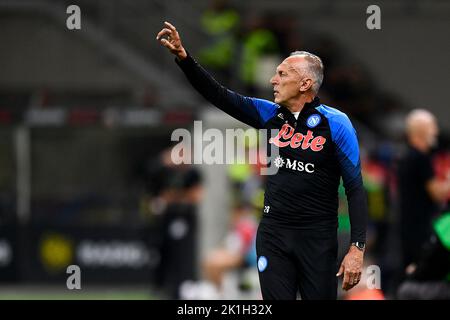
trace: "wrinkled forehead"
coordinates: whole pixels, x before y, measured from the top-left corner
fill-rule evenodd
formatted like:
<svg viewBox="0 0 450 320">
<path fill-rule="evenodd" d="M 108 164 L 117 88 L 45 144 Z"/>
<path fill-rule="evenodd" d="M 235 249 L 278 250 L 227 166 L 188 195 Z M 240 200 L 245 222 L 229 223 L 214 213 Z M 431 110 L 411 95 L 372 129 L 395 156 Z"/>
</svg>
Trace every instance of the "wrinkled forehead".
<svg viewBox="0 0 450 320">
<path fill-rule="evenodd" d="M 305 68 L 307 63 L 306 59 L 302 56 L 291 56 L 282 61 L 283 62 L 278 66 L 277 70 L 288 70 L 290 69 L 295 71 L 300 72 L 301 69 Z"/>
</svg>

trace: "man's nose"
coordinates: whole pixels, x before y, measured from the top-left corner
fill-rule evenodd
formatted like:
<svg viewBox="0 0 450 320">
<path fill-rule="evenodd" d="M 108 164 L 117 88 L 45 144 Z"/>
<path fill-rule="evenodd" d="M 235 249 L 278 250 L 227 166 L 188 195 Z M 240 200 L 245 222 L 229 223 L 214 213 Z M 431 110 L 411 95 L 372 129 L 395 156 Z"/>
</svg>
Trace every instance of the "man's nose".
<svg viewBox="0 0 450 320">
<path fill-rule="evenodd" d="M 270 80 L 271 85 L 276 85 L 277 84 L 276 77 L 277 76 L 273 76 Z"/>
</svg>

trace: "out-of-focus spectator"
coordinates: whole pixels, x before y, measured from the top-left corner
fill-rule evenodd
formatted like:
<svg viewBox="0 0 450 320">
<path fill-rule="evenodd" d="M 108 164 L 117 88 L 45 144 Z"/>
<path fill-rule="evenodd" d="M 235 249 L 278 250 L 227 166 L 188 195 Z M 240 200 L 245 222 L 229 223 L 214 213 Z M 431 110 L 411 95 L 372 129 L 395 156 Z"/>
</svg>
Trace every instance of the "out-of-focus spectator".
<svg viewBox="0 0 450 320">
<path fill-rule="evenodd" d="M 229 82 L 232 70 L 232 65 L 237 49 L 237 41 L 236 37 L 240 24 L 240 18 L 239 13 L 224 0 L 216 0 L 211 2 L 211 6 L 203 14 L 201 21 L 202 30 L 210 37 L 207 45 L 201 49 L 198 55 L 199 61 L 205 66 L 212 70 L 217 80 L 225 85 L 229 85 Z"/>
<path fill-rule="evenodd" d="M 225 273 L 252 265 L 250 257 L 254 257 L 254 241 L 257 228 L 257 222 L 252 212 L 251 208 L 244 206 L 237 206 L 233 211 L 231 218 L 231 222 L 230 229 L 221 245 L 209 253 L 203 264 L 203 268 L 205 273 L 206 279 L 214 284 L 219 292 L 223 289 L 223 281 Z M 256 263 L 256 259 L 252 262 Z"/>
<path fill-rule="evenodd" d="M 431 152 L 437 141 L 438 131 L 438 127 L 434 116 L 428 111 L 421 109 L 415 109 L 408 115 L 406 120 L 407 150 L 399 162 L 398 167 L 398 181 L 400 213 L 401 238 L 403 257 L 403 265 L 406 266 L 417 259 L 417 254 L 422 245 L 428 238 L 430 234 L 432 218 L 439 212 L 437 205 L 446 200 L 450 189 L 450 180 L 442 181 L 436 178 L 433 168 Z"/>
<path fill-rule="evenodd" d="M 423 248 L 419 259 L 408 266 L 406 270 L 407 278 L 400 286 L 397 293 L 397 298 L 402 299 L 450 299 L 450 211 L 446 211 L 433 222 L 433 233 L 426 244 Z"/>
<path fill-rule="evenodd" d="M 180 287 L 183 282 L 197 279 L 197 262 L 198 252 L 197 248 L 198 226 L 198 222 L 197 207 L 202 199 L 203 191 L 203 187 L 201 181 L 201 177 L 197 170 L 192 167 L 182 173 L 179 198 L 170 202 L 162 216 L 163 241 L 162 250 L 162 279 L 164 286 L 168 294 L 171 299 L 180 299 Z"/>
<path fill-rule="evenodd" d="M 203 199 L 203 187 L 201 175 L 194 166 L 185 164 L 181 165 L 174 165 L 171 156 L 172 148 L 167 148 L 151 164 L 152 169 L 148 174 L 148 189 L 151 197 L 150 206 L 154 222 L 160 226 L 162 232 L 161 243 L 161 263 L 158 272 L 157 284 L 169 299 L 180 299 L 180 287 L 183 282 L 197 279 L 197 262 L 198 252 L 197 248 L 198 226 L 198 205 Z"/>
<path fill-rule="evenodd" d="M 362 170 L 364 185 L 367 192 L 369 208 L 369 239 L 367 242 L 368 250 L 374 258 L 381 258 L 384 250 L 383 246 L 385 237 L 387 236 L 388 226 L 388 193 L 387 189 L 388 181 L 388 171 L 380 160 L 378 155 L 369 155 L 366 159 L 362 158 Z"/>
</svg>

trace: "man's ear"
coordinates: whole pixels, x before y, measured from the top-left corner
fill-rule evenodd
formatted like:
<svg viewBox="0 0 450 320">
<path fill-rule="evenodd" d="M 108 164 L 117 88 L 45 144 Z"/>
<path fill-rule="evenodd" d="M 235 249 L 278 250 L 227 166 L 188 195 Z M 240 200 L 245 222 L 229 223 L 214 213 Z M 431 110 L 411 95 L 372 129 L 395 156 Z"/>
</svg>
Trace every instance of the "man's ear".
<svg viewBox="0 0 450 320">
<path fill-rule="evenodd" d="M 312 87 L 313 83 L 312 79 L 307 78 L 302 80 L 301 79 L 299 91 L 301 92 L 305 92 L 309 90 Z"/>
</svg>

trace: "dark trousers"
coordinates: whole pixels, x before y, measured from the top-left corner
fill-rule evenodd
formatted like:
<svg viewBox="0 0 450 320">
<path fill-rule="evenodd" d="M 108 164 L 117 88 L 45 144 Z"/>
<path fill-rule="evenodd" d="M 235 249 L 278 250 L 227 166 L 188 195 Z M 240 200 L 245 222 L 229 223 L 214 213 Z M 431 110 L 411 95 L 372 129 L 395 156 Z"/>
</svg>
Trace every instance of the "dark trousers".
<svg viewBox="0 0 450 320">
<path fill-rule="evenodd" d="M 338 248 L 337 229 L 330 232 L 319 232 L 315 230 L 303 230 L 283 228 L 260 223 L 258 230 L 256 243 L 259 277 L 263 300 L 295 300 L 299 291 L 302 300 L 337 300 L 337 279 L 336 274 L 338 270 L 337 259 Z"/>
</svg>

